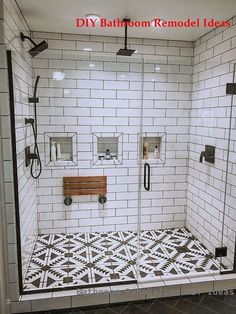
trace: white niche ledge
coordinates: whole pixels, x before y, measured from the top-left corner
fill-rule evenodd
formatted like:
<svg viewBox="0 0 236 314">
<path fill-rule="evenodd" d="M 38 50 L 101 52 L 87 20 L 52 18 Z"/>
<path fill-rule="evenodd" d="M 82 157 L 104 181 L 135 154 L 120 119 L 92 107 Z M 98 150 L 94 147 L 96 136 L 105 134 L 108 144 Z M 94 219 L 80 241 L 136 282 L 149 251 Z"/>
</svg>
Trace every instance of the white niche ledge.
<svg viewBox="0 0 236 314">
<path fill-rule="evenodd" d="M 77 133 L 59 132 L 52 132 L 48 133 L 44 133 L 45 145 L 45 166 L 50 167 L 70 166 L 74 166 L 77 165 Z M 57 154 L 57 158 L 54 162 L 52 159 L 51 152 L 51 147 L 53 142 L 56 142 L 55 146 L 57 149 L 57 143 L 60 143 L 61 152 L 61 156 L 59 158 Z"/>
<path fill-rule="evenodd" d="M 117 133 L 111 132 L 113 133 L 93 133 L 93 166 L 112 165 L 118 165 L 123 163 L 123 133 Z M 109 152 L 109 154 L 106 153 Z"/>
</svg>

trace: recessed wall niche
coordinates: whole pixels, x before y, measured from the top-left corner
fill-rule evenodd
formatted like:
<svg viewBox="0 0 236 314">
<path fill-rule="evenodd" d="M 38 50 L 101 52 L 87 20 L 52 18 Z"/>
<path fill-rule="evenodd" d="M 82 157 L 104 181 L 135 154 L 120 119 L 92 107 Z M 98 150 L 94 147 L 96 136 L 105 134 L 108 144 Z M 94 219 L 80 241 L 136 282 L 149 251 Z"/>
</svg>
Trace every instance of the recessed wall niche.
<svg viewBox="0 0 236 314">
<path fill-rule="evenodd" d="M 66 133 L 55 132 L 51 133 L 45 133 L 45 158 L 46 166 L 52 167 L 65 166 L 73 166 L 77 165 L 77 133 Z"/>
<path fill-rule="evenodd" d="M 166 133 L 151 133 L 147 132 L 149 133 L 143 133 L 142 138 L 142 146 L 141 150 L 142 156 L 142 162 L 147 161 L 150 163 L 152 163 L 165 164 L 166 158 Z M 139 135 L 138 134 L 138 144 L 140 141 Z"/>
<path fill-rule="evenodd" d="M 93 133 L 93 165 L 111 165 L 122 164 L 123 160 L 123 134 L 121 133 Z"/>
</svg>

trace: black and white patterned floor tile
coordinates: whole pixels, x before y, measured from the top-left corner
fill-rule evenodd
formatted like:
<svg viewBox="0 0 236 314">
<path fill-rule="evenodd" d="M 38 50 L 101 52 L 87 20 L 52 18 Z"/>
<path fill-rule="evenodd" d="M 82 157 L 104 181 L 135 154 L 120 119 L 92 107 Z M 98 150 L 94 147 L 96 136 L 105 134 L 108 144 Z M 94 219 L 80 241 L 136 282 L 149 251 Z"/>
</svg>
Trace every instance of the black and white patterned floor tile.
<svg viewBox="0 0 236 314">
<path fill-rule="evenodd" d="M 114 282 L 130 281 L 136 279 L 138 275 L 138 269 L 141 278 L 152 279 L 156 277 L 189 274 L 194 274 L 202 272 L 214 272 L 219 270 L 221 265 L 205 247 L 185 228 L 173 229 L 142 231 L 139 237 L 141 245 L 139 251 L 138 244 L 137 233 L 132 231 L 100 233 L 96 232 L 88 233 L 42 235 L 38 236 L 24 283 L 24 289 L 27 291 L 41 289 L 50 289 L 95 284 L 106 284 Z M 136 264 L 137 256 L 140 256 L 140 263 Z"/>
</svg>

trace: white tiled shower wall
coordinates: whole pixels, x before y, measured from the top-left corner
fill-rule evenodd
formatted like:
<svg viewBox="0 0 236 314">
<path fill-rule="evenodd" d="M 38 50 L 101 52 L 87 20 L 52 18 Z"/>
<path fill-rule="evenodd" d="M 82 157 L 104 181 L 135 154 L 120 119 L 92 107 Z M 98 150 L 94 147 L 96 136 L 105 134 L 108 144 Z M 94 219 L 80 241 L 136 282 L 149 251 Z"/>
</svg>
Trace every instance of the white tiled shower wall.
<svg viewBox="0 0 236 314">
<path fill-rule="evenodd" d="M 18 186 L 19 190 L 19 208 L 20 222 L 23 277 L 27 269 L 29 260 L 34 244 L 34 240 L 38 233 L 37 216 L 36 181 L 31 178 L 29 170 L 25 166 L 24 149 L 26 145 L 32 145 L 32 131 L 27 127 L 25 127 L 24 121 L 25 117 L 32 115 L 32 107 L 28 102 L 28 98 L 31 94 L 32 86 L 32 72 L 31 59 L 27 51 L 29 47 L 26 42 L 24 49 L 18 35 L 21 31 L 29 35 L 29 30 L 22 17 L 14 1 L 6 0 L 4 3 L 4 37 L 5 45 L 4 49 L 9 49 L 12 53 L 13 75 L 15 110 L 16 137 L 17 145 Z M 6 183 L 6 195 L 8 231 L 8 240 L 11 245 L 15 244 L 16 239 L 13 231 L 15 227 L 14 212 L 12 205 L 13 200 L 12 183 L 12 170 L 10 134 L 8 90 L 7 81 L 7 71 L 4 77 L 4 84 L 0 87 L 4 87 L 3 102 L 2 108 L 3 112 L 2 128 L 3 138 L 4 165 L 5 173 L 4 179 Z M 3 51 L 3 57 L 6 63 L 6 55 Z"/>
<path fill-rule="evenodd" d="M 33 60 L 34 76 L 41 75 L 38 93 L 40 100 L 38 108 L 39 139 L 44 168 L 40 178 L 38 191 L 39 199 L 39 233 L 129 230 L 137 230 L 138 196 L 138 135 L 140 129 L 141 84 L 142 76 L 142 59 L 138 54 L 133 58 L 116 57 L 115 53 L 123 44 L 123 38 L 33 32 L 33 37 L 36 42 L 44 39 L 48 40 L 49 48 Z M 144 110 L 143 131 L 150 135 L 158 132 L 167 134 L 166 157 L 166 166 L 151 163 L 151 180 L 152 184 L 150 192 L 142 191 L 142 229 L 151 229 L 184 226 L 185 217 L 187 161 L 188 157 L 190 100 L 193 50 L 191 42 L 185 42 L 161 40 L 129 39 L 132 48 L 145 56 L 144 75 Z M 45 167 L 44 156 L 44 132 L 78 132 L 78 166 L 70 169 Z M 77 197 L 71 207 L 64 206 L 63 201 L 62 176 L 77 176 L 104 175 L 108 177 L 108 200 L 105 206 L 99 205 L 96 197 Z M 123 133 L 123 164 L 114 166 L 93 166 L 92 137 L 93 132 L 98 134 Z M 56 71 L 63 71 L 66 78 L 62 81 L 56 81 L 51 78 Z M 83 48 L 91 48 L 92 52 L 84 52 Z"/>
<path fill-rule="evenodd" d="M 231 96 L 226 95 L 226 83 L 233 82 L 234 63 L 236 63 L 236 19 L 234 18 L 232 27 L 226 30 L 217 29 L 210 32 L 195 42 L 194 55 L 193 84 L 190 137 L 189 168 L 187 201 L 187 210 L 186 225 L 199 240 L 203 243 L 214 253 L 215 247 L 221 246 L 222 237 L 223 217 L 224 219 L 224 231 L 223 244 L 229 248 L 228 263 L 232 266 L 235 243 L 236 217 L 235 186 L 236 186 L 235 167 L 236 138 L 235 129 L 235 95 L 234 98 L 234 108 L 232 114 L 232 126 L 229 161 L 229 172 L 227 188 L 225 217 L 223 213 L 224 205 L 228 142 L 229 134 Z M 206 163 L 199 163 L 200 152 L 204 151 L 205 145 L 211 145 L 216 146 L 216 161 L 214 165 Z"/>
</svg>

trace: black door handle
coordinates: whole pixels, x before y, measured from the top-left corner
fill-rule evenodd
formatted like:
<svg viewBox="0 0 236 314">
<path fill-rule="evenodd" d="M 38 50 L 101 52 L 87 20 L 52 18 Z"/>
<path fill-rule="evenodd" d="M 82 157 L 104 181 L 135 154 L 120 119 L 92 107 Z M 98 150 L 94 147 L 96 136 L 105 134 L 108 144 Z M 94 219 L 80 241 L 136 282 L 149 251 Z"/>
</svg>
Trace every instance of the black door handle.
<svg viewBox="0 0 236 314">
<path fill-rule="evenodd" d="M 145 161 L 144 168 L 144 186 L 145 190 L 149 191 L 150 189 L 150 165 L 146 162 Z"/>
</svg>

